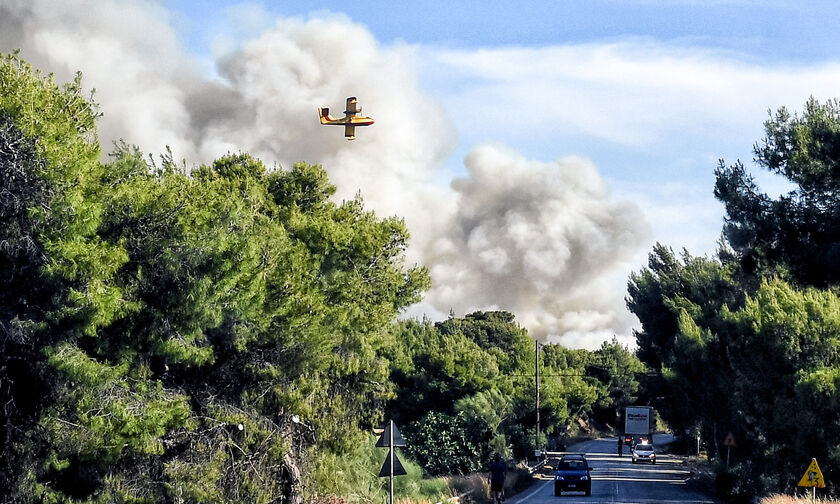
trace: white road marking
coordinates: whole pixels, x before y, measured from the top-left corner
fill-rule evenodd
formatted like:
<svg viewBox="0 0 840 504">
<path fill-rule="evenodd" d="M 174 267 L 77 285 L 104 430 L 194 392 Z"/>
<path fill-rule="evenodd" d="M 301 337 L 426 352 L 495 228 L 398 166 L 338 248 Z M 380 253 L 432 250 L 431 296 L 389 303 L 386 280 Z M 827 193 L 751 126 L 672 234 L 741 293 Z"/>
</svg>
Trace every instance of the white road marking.
<svg viewBox="0 0 840 504">
<path fill-rule="evenodd" d="M 546 481 L 542 484 L 538 485 L 538 488 L 529 494 L 524 497 L 523 497 L 516 501 L 514 501 L 514 504 L 518 504 L 532 497 L 540 491 L 545 486 L 554 480 L 548 480 L 550 481 Z"/>
</svg>

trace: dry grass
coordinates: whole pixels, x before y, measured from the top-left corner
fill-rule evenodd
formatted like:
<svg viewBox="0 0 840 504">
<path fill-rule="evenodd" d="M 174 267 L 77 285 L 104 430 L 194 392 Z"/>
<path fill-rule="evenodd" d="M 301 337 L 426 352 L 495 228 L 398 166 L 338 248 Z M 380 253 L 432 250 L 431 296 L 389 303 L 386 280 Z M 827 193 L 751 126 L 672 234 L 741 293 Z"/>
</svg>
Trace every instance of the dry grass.
<svg viewBox="0 0 840 504">
<path fill-rule="evenodd" d="M 316 496 L 311 497 L 307 504 L 348 504 L 348 500 L 346 498 L 333 495 L 323 496 Z M 430 500 L 414 500 L 410 498 L 395 498 L 395 504 L 437 504 Z"/>
<path fill-rule="evenodd" d="M 762 499 L 759 504 L 811 504 L 815 502 L 809 497 L 800 497 L 781 495 L 772 495 Z M 833 499 L 824 499 L 817 497 L 816 502 L 820 504 L 840 504 L 840 501 Z"/>
<path fill-rule="evenodd" d="M 489 498 L 489 485 L 487 481 L 486 476 L 481 473 L 473 473 L 473 474 L 462 476 L 452 476 L 447 479 L 449 487 L 458 495 L 469 493 L 475 500 L 479 500 L 483 498 Z"/>
<path fill-rule="evenodd" d="M 456 496 L 465 495 L 469 495 L 464 500 L 480 503 L 490 501 L 490 489 L 486 474 L 480 473 L 473 473 L 473 474 L 462 476 L 453 476 L 446 478 L 448 484 L 450 488 Z M 505 494 L 509 497 L 514 495 L 530 484 L 533 480 L 526 470 L 520 467 L 515 468 L 509 468 L 506 478 L 505 485 Z"/>
<path fill-rule="evenodd" d="M 440 502 L 447 504 L 454 504 L 460 502 L 489 503 L 489 484 L 485 473 L 474 473 L 468 475 L 443 477 L 453 496 L 432 501 L 421 498 L 413 498 L 399 497 L 395 498 L 395 504 L 436 504 Z M 505 483 L 505 493 L 510 497 L 530 484 L 533 480 L 526 470 L 520 467 L 509 468 Z M 316 495 L 307 500 L 307 504 L 366 504 L 374 502 L 367 500 L 359 501 L 333 495 L 320 496 Z M 457 496 L 467 495 L 462 499 L 457 499 Z"/>
<path fill-rule="evenodd" d="M 310 498 L 307 502 L 307 504 L 347 504 L 347 500 L 342 497 L 339 497 L 334 495 L 320 496 L 316 494 Z"/>
</svg>

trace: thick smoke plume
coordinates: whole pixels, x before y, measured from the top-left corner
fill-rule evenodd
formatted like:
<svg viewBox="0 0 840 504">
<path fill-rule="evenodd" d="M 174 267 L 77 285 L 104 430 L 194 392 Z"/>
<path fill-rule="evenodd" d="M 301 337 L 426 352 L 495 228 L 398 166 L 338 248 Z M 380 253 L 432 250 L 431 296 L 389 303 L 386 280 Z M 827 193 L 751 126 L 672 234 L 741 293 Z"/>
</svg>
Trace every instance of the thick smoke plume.
<svg viewBox="0 0 840 504">
<path fill-rule="evenodd" d="M 431 296 L 437 305 L 449 306 L 460 312 L 479 306 L 509 309 L 519 316 L 522 323 L 537 337 L 564 336 L 567 343 L 585 344 L 584 335 L 596 333 L 610 338 L 609 330 L 627 326 L 629 321 L 621 305 L 623 289 L 620 284 L 610 291 L 608 274 L 622 261 L 630 260 L 647 235 L 647 228 L 640 210 L 632 204 L 612 202 L 597 169 L 585 159 L 566 158 L 554 163 L 532 161 L 497 147 L 482 146 L 470 153 L 465 162 L 470 176 L 454 180 L 458 204 L 450 225 L 435 241 L 425 255 L 436 282 Z"/>
<path fill-rule="evenodd" d="M 359 193 L 379 215 L 403 215 L 413 235 L 408 260 L 427 265 L 432 273 L 434 288 L 411 314 L 458 312 L 494 308 L 510 310 L 535 337 L 557 339 L 573 346 L 593 347 L 612 335 L 627 336 L 633 321 L 623 308 L 623 278 L 614 278 L 615 267 L 636 252 L 647 232 L 640 210 L 630 204 L 612 202 L 597 169 L 585 159 L 569 158 L 553 163 L 533 162 L 498 147 L 478 146 L 466 159 L 467 176 L 454 181 L 450 188 L 439 181 L 443 163 L 456 146 L 456 132 L 439 103 L 420 88 L 411 46 L 380 46 L 367 29 L 338 14 L 309 19 L 279 19 L 268 29 L 229 52 L 215 56 L 213 75 L 179 43 L 170 13 L 158 1 L 96 1 L 0 0 L 0 52 L 21 48 L 22 58 L 66 81 L 81 69 L 105 115 L 100 122 L 100 138 L 105 147 L 120 137 L 154 154 L 168 147 L 192 164 L 208 162 L 227 152 L 244 151 L 284 168 L 299 160 L 323 164 L 339 189 L 339 198 L 348 199 Z M 357 142 L 345 142 L 341 128 L 321 127 L 315 114 L 317 105 L 342 110 L 345 96 L 357 95 L 365 114 L 376 118 L 375 126 L 357 131 Z"/>
</svg>

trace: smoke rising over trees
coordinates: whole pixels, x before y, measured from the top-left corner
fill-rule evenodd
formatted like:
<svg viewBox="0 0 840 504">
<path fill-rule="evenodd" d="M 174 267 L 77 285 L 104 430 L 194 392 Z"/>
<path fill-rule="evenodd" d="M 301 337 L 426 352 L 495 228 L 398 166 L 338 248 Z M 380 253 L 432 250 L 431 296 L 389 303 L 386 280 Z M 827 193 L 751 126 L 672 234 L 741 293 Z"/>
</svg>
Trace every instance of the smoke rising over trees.
<svg viewBox="0 0 840 504">
<path fill-rule="evenodd" d="M 131 500 L 153 502 L 299 502 L 303 495 L 365 491 L 371 500 L 382 500 L 381 483 L 368 470 L 338 487 L 329 468 L 367 466 L 375 452 L 366 433 L 387 415 L 402 419 L 413 438 L 412 452 L 428 470 L 474 470 L 491 447 L 521 456 L 530 446 L 533 382 L 526 374 L 535 359 L 533 342 L 508 312 L 480 313 L 439 323 L 394 320 L 430 286 L 426 268 L 404 264 L 409 232 L 397 217 L 379 218 L 358 199 L 332 202 L 336 189 L 321 166 L 298 163 L 288 170 L 269 170 L 250 154 L 230 154 L 191 170 L 168 154 L 148 159 L 137 148 L 120 143 L 103 163 L 96 128 L 100 108 L 84 93 L 80 78 L 63 86 L 37 72 L 15 54 L 0 61 L 0 163 L 3 198 L 0 207 L 0 280 L 3 303 L 0 317 L 0 500 L 15 502 L 91 502 Z M 634 395 L 637 383 L 585 374 L 586 364 L 632 359 L 628 350 L 615 343 L 600 353 L 551 347 L 545 370 L 575 369 L 577 379 L 546 384 L 542 414 L 545 433 L 562 438 L 570 421 L 609 411 L 613 398 Z M 447 426 L 451 439 L 470 440 L 477 452 L 454 466 L 444 465 L 447 450 L 420 435 L 434 424 Z M 422 469 L 410 463 L 416 481 Z"/>
<path fill-rule="evenodd" d="M 435 287 L 409 313 L 445 316 L 452 307 L 462 314 L 478 309 L 511 309 L 535 336 L 593 349 L 616 334 L 628 340 L 634 320 L 624 312 L 616 270 L 647 240 L 648 227 L 640 210 L 631 203 L 615 201 L 590 161 L 570 157 L 552 164 L 532 161 L 498 147 L 478 146 L 467 158 L 466 174 L 452 188 L 441 182 L 443 162 L 455 148 L 457 134 L 443 107 L 420 87 L 412 47 L 399 44 L 385 46 L 377 42 L 366 28 L 338 14 L 306 19 L 280 19 L 244 43 L 213 55 L 211 61 L 198 60 L 179 43 L 172 14 L 154 1 L 97 2 L 95 10 L 82 1 L 60 3 L 38 0 L 0 4 L 0 50 L 21 49 L 23 57 L 65 81 L 82 69 L 106 112 L 98 122 L 103 146 L 123 137 L 147 152 L 164 152 L 169 145 L 176 158 L 207 164 L 226 153 L 244 151 L 271 165 L 290 167 L 300 160 L 322 164 L 336 188 L 335 201 L 353 199 L 358 193 L 377 214 L 402 216 L 413 237 L 406 260 L 429 266 Z M 325 133 L 315 119 L 315 106 L 338 106 L 349 95 L 358 95 L 365 113 L 376 117 L 376 126 L 365 131 L 364 141 L 349 143 L 331 131 Z M 486 222 L 474 220 L 483 212 Z"/>
<path fill-rule="evenodd" d="M 569 158 L 552 163 L 535 162 L 496 147 L 484 146 L 474 150 L 465 160 L 470 176 L 453 181 L 458 204 L 450 226 L 433 244 L 426 256 L 434 278 L 432 297 L 460 312 L 472 305 L 505 307 L 515 312 L 534 337 L 542 339 L 549 335 L 562 335 L 576 332 L 592 333 L 630 325 L 623 310 L 615 309 L 619 291 L 612 292 L 601 283 L 617 263 L 629 260 L 649 233 L 640 210 L 633 203 L 612 201 L 596 168 L 585 159 Z"/>
<path fill-rule="evenodd" d="M 4 206 L 0 254 L 4 300 L 2 316 L 2 485 L 10 501 L 33 501 L 145 499 L 158 502 L 177 495 L 195 501 L 243 499 L 259 502 L 295 496 L 301 450 L 291 451 L 290 440 L 301 436 L 296 418 L 303 418 L 314 437 L 307 442 L 339 450 L 359 437 L 358 428 L 381 418 L 372 404 L 386 397 L 387 368 L 375 357 L 398 310 L 417 300 L 429 280 L 424 269 L 402 265 L 408 232 L 397 218 L 378 219 L 356 199 L 335 204 L 328 199 L 335 190 L 320 167 L 298 163 L 292 170 L 268 172 L 260 162 L 245 154 L 226 156 L 188 173 L 168 156 L 150 165 L 134 147 L 118 146 L 108 164 L 101 164 L 95 124 L 99 109 L 83 95 L 79 79 L 61 88 L 12 55 L 0 63 Z"/>
</svg>

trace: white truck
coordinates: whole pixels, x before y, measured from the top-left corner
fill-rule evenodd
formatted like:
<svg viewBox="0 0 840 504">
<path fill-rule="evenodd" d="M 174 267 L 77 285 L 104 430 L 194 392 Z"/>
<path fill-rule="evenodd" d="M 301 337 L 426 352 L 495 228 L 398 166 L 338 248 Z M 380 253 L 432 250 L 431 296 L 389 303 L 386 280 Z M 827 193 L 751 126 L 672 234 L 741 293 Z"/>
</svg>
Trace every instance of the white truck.
<svg viewBox="0 0 840 504">
<path fill-rule="evenodd" d="M 641 442 L 652 442 L 652 433 L 655 427 L 655 413 L 652 407 L 646 406 L 627 406 L 625 410 L 624 443 L 631 446 Z"/>
</svg>

